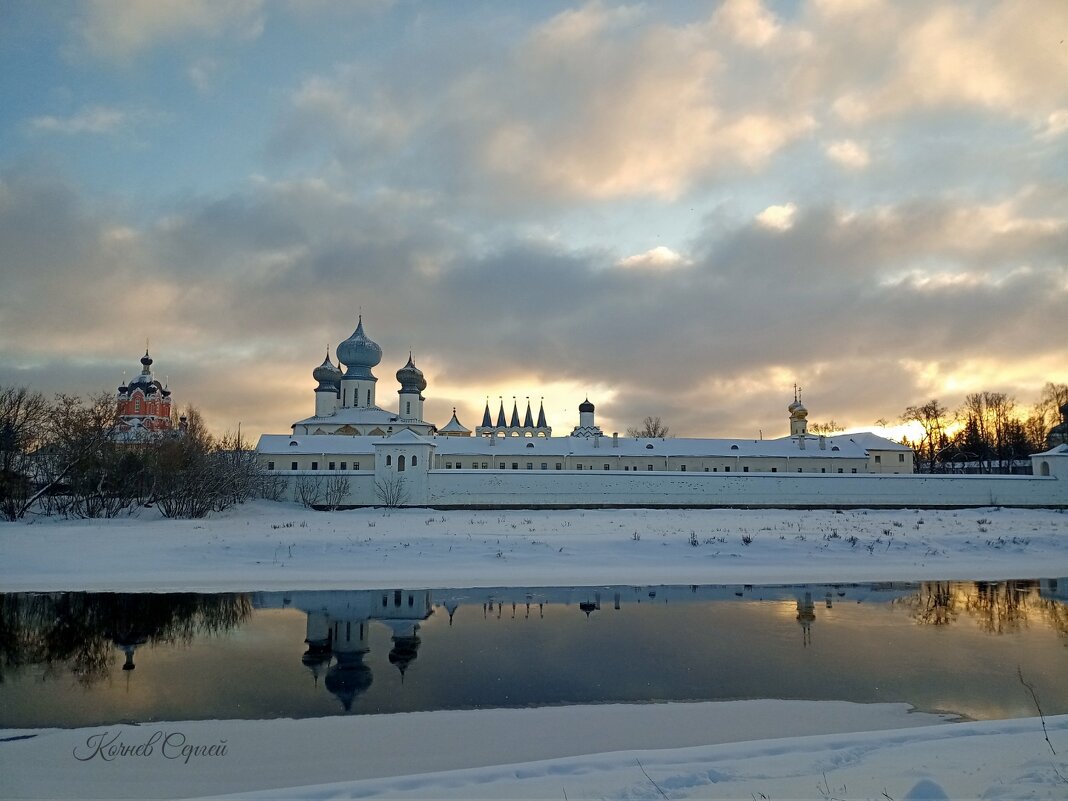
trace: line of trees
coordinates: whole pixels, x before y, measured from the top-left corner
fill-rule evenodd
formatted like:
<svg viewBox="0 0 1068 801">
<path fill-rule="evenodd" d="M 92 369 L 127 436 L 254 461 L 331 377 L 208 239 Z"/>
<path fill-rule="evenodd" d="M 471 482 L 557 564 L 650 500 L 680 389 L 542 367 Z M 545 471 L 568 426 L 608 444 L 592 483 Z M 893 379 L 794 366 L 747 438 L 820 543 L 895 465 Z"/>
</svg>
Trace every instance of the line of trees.
<svg viewBox="0 0 1068 801">
<path fill-rule="evenodd" d="M 116 401 L 108 392 L 89 397 L 57 395 L 53 401 L 24 387 L 0 387 L 0 519 L 14 521 L 31 513 L 86 518 L 113 517 L 141 505 L 156 505 L 166 517 L 199 518 L 268 492 L 267 481 L 256 462 L 255 454 L 238 435 L 212 436 L 197 409 L 186 409 L 187 430 L 160 432 L 131 440 L 116 435 Z"/>
<path fill-rule="evenodd" d="M 1036 404 L 1028 410 L 1021 410 L 1015 399 L 1003 392 L 979 392 L 968 395 L 960 407 L 953 411 L 936 399 L 906 409 L 900 418 L 902 423 L 918 423 L 923 432 L 916 441 L 903 440 L 917 453 L 917 467 L 920 472 L 952 472 L 1011 473 L 1016 461 L 1046 449 L 1049 432 L 1060 420 L 1060 407 L 1068 402 L 1068 384 L 1046 383 Z"/>
</svg>

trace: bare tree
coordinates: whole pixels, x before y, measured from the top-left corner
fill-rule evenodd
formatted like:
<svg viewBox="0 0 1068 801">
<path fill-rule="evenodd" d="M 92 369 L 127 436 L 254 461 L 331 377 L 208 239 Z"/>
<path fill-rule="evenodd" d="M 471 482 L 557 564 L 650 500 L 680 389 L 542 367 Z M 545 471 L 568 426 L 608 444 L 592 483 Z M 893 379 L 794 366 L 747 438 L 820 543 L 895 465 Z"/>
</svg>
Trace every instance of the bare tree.
<svg viewBox="0 0 1068 801">
<path fill-rule="evenodd" d="M 410 499 L 405 477 L 398 474 L 391 474 L 375 481 L 375 494 L 382 506 L 393 508 L 405 505 Z"/>
<path fill-rule="evenodd" d="M 41 393 L 31 391 L 24 387 L 0 387 L 0 516 L 8 520 L 15 520 L 24 515 L 36 498 L 34 461 L 36 453 L 45 442 L 50 410 L 50 405 Z"/>
<path fill-rule="evenodd" d="M 920 424 L 923 430 L 921 440 L 915 447 L 922 472 L 935 472 L 941 449 L 948 445 L 945 434 L 948 409 L 937 400 L 933 399 L 920 406 L 909 406 L 901 416 L 901 421 L 905 423 L 916 422 Z"/>
<path fill-rule="evenodd" d="M 646 416 L 640 427 L 631 427 L 627 429 L 627 435 L 632 437 L 641 438 L 665 438 L 669 436 L 669 427 L 663 423 L 660 417 Z"/>
<path fill-rule="evenodd" d="M 826 423 L 813 423 L 808 426 L 808 430 L 812 433 L 817 434 L 830 435 L 844 431 L 844 427 L 832 419 Z"/>
<path fill-rule="evenodd" d="M 334 474 L 326 482 L 324 490 L 324 505 L 330 510 L 335 510 L 340 507 L 349 494 L 350 490 L 350 483 L 348 477 L 340 474 Z"/>
<path fill-rule="evenodd" d="M 294 500 L 300 502 L 304 507 L 309 508 L 313 507 L 321 503 L 324 491 L 323 484 L 323 480 L 321 476 L 314 476 L 305 474 L 298 477 L 295 483 L 294 490 Z"/>
</svg>

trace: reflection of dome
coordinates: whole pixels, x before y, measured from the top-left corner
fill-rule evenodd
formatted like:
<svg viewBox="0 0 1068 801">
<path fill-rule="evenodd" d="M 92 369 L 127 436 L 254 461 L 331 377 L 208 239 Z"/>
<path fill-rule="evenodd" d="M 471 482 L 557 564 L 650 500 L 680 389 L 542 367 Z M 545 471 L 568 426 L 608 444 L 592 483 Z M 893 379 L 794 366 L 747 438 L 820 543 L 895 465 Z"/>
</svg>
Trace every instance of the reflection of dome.
<svg viewBox="0 0 1068 801">
<path fill-rule="evenodd" d="M 578 407 L 580 413 L 593 413 L 595 410 L 595 406 L 586 398 Z"/>
<path fill-rule="evenodd" d="M 421 370 L 414 365 L 411 353 L 409 359 L 406 365 L 397 371 L 396 377 L 401 386 L 400 393 L 419 393 L 426 389 L 427 383 Z"/>
<path fill-rule="evenodd" d="M 340 700 L 345 710 L 350 712 L 355 698 L 367 690 L 373 682 L 373 676 L 370 667 L 364 664 L 362 660 L 362 653 L 338 653 L 337 661 L 329 670 L 326 676 L 325 683 L 326 688 Z"/>
<path fill-rule="evenodd" d="M 122 671 L 133 671 L 136 667 L 133 660 L 137 648 L 147 642 L 147 637 L 137 633 L 131 633 L 114 637 L 112 641 L 125 655 L 125 661 L 122 667 Z"/>
<path fill-rule="evenodd" d="M 416 659 L 421 641 L 417 635 L 410 636 L 394 636 L 393 641 L 394 645 L 388 656 L 390 663 L 395 665 L 400 672 L 403 681 L 404 675 L 410 663 Z"/>
<path fill-rule="evenodd" d="M 370 369 L 381 362 L 382 351 L 379 345 L 367 337 L 363 328 L 361 315 L 356 329 L 350 337 L 339 344 L 336 350 L 338 361 L 347 367 L 345 375 L 373 379 Z"/>
<path fill-rule="evenodd" d="M 317 686 L 319 676 L 329 664 L 332 658 L 332 653 L 328 644 L 326 646 L 316 643 L 309 643 L 308 649 L 301 657 L 302 664 L 310 670 Z"/>
</svg>

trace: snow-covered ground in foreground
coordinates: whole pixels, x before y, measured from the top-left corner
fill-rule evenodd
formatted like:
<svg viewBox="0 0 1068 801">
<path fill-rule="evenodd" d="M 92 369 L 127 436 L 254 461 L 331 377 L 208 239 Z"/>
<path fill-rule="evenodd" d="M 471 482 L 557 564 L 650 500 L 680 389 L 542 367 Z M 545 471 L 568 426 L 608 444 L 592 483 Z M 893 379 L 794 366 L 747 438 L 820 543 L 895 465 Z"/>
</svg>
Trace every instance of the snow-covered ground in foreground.
<svg viewBox="0 0 1068 801">
<path fill-rule="evenodd" d="M 488 710 L 278 721 L 213 721 L 70 730 L 0 731 L 0 797 L 198 797 L 245 790 L 260 798 L 308 798 L 791 798 L 1068 798 L 1068 715 L 1046 718 L 1052 754 L 1039 718 L 957 723 L 891 706 L 766 700 L 713 703 Z M 730 510 L 481 511 L 384 510 L 314 513 L 289 504 L 254 503 L 207 521 L 167 521 L 144 509 L 139 517 L 107 521 L 42 521 L 0 525 L 0 591 L 91 590 L 145 591 L 346 588 L 835 582 L 1068 577 L 1068 515 L 1054 511 L 997 509 L 864 511 Z M 171 761 L 160 754 L 80 761 L 90 737 L 107 731 L 136 746 L 157 730 L 180 733 L 189 744 L 212 746 L 226 740 L 226 755 Z"/>
<path fill-rule="evenodd" d="M 320 514 L 292 504 L 258 502 L 238 507 L 217 518 L 197 521 L 167 521 L 148 509 L 138 518 L 0 524 L 0 591 L 89 590 L 150 591 L 189 590 L 218 591 L 333 588 L 525 586 L 621 584 L 761 583 L 1062 577 L 1068 575 L 1068 513 L 1043 510 L 993 509 L 937 510 L 685 510 L 509 511 L 358 510 Z"/>
</svg>

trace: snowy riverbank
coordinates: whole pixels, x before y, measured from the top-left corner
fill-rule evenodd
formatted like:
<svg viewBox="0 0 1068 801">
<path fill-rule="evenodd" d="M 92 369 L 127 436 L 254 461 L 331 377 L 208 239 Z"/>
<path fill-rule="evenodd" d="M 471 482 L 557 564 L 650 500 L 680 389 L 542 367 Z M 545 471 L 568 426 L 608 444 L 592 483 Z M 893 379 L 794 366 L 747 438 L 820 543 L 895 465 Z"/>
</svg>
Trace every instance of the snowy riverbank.
<svg viewBox="0 0 1068 801">
<path fill-rule="evenodd" d="M 890 798 L 1062 798 L 1068 795 L 1068 715 L 1046 718 L 1052 753 L 1038 718 L 957 723 L 894 705 L 756 700 L 731 702 L 462 711 L 291 720 L 182 722 L 70 730 L 0 731 L 0 797 L 200 797 L 242 791 L 269 798 Z M 142 591 L 549 585 L 839 582 L 1068 577 L 1068 514 L 1038 510 L 885 511 L 705 510 L 686 511 L 458 512 L 364 510 L 317 514 L 289 504 L 254 503 L 208 521 L 168 521 L 145 509 L 139 517 L 108 521 L 39 521 L 0 526 L 0 591 L 93 590 Z M 157 732 L 179 733 L 188 745 L 226 746 L 224 754 L 168 760 L 157 743 L 151 755 L 81 759 L 104 732 L 136 747 Z"/>
<path fill-rule="evenodd" d="M 292 504 L 255 502 L 206 521 L 166 520 L 150 509 L 134 518 L 80 521 L 41 520 L 0 526 L 0 591 L 91 590 L 142 591 L 227 591 L 273 589 L 584 585 L 615 583 L 660 584 L 755 583 L 1062 577 L 1068 574 L 1068 512 L 1009 509 L 924 510 L 686 510 L 506 511 L 358 510 L 320 514 Z"/>
</svg>

